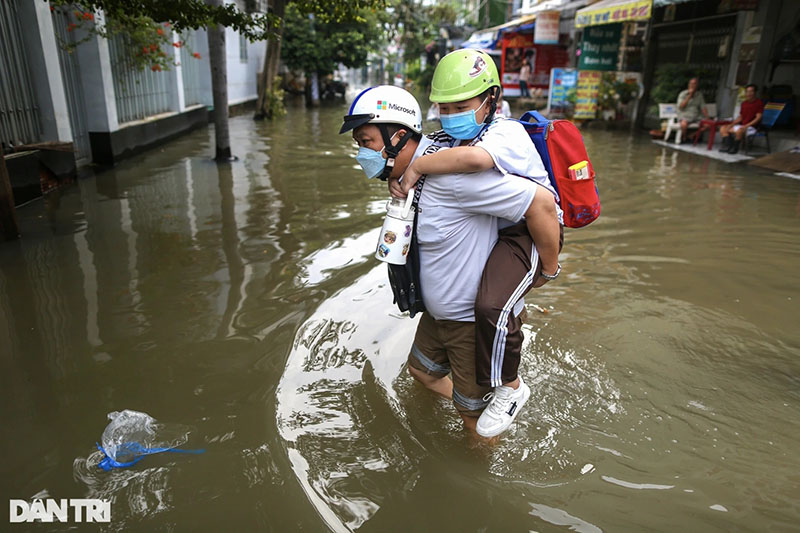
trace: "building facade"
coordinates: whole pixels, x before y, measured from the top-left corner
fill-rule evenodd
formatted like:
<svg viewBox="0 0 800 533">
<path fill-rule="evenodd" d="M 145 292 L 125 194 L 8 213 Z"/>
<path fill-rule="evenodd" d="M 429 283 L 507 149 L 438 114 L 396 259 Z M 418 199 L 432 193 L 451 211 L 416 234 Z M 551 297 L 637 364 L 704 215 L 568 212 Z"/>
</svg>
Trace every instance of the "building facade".
<svg viewBox="0 0 800 533">
<path fill-rule="evenodd" d="M 174 66 L 164 71 L 138 70 L 132 66 L 122 35 L 109 39 L 83 34 L 70 24 L 71 13 L 51 8 L 47 2 L 23 0 L 1 0 L 0 5 L 0 45 L 4 59 L 0 64 L 0 136 L 15 189 L 36 180 L 24 170 L 37 167 L 25 158 L 37 158 L 57 178 L 74 172 L 75 168 L 88 164 L 111 165 L 124 158 L 188 130 L 208 123 L 208 112 L 212 99 L 207 35 L 204 30 L 172 35 L 172 43 L 185 42 L 185 46 L 168 46 L 165 52 L 174 56 Z M 257 81 L 266 50 L 266 41 L 251 43 L 229 27 L 226 34 L 228 97 L 230 106 L 257 99 Z M 43 159 L 41 152 L 48 146 L 62 147 Z M 103 24 L 103 13 L 95 13 L 95 23 Z M 72 143 L 72 151 L 64 155 L 65 143 Z M 75 45 L 72 51 L 65 44 Z"/>
</svg>

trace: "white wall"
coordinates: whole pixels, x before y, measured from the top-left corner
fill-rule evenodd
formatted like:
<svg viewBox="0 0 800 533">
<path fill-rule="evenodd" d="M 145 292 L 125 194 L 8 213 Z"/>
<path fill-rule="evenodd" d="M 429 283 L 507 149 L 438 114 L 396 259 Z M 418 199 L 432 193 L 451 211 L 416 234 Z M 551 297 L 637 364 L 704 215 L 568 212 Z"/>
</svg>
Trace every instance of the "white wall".
<svg viewBox="0 0 800 533">
<path fill-rule="evenodd" d="M 247 59 L 242 61 L 240 51 L 240 35 L 231 28 L 226 28 L 227 69 L 228 79 L 228 100 L 230 104 L 236 104 L 257 98 L 257 87 L 258 73 L 261 72 L 266 51 L 266 40 L 253 43 L 247 41 Z"/>
<path fill-rule="evenodd" d="M 26 48 L 30 77 L 39 110 L 42 141 L 72 141 L 69 113 L 58 56 L 58 44 L 56 40 L 49 5 L 44 2 L 19 2 L 19 15 L 22 21 L 24 43 Z"/>
</svg>

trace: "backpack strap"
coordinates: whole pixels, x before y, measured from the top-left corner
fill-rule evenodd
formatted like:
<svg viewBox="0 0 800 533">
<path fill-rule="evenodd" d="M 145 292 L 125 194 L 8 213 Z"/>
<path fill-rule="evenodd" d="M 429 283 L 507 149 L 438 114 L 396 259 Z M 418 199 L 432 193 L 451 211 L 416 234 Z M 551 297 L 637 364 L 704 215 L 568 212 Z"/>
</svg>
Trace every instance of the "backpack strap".
<svg viewBox="0 0 800 533">
<path fill-rule="evenodd" d="M 415 187 L 414 196 L 412 203 L 413 208 L 414 207 L 416 212 L 421 195 L 421 191 L 426 177 L 428 175 L 422 175 L 418 180 Z"/>
<path fill-rule="evenodd" d="M 422 290 L 420 280 L 420 266 L 419 247 L 417 237 L 418 227 L 419 209 L 418 205 L 426 175 L 422 175 L 418 181 L 415 188 L 412 204 L 415 210 L 413 222 L 412 237 L 408 258 L 411 263 L 412 274 L 409 295 L 409 302 L 410 306 L 409 313 L 412 319 L 417 312 L 425 311 L 422 296 Z"/>
<path fill-rule="evenodd" d="M 548 119 L 542 115 L 542 114 L 535 110 L 531 110 L 522 115 L 522 116 L 519 120 L 523 122 L 531 122 L 544 123 L 548 122 Z"/>
</svg>

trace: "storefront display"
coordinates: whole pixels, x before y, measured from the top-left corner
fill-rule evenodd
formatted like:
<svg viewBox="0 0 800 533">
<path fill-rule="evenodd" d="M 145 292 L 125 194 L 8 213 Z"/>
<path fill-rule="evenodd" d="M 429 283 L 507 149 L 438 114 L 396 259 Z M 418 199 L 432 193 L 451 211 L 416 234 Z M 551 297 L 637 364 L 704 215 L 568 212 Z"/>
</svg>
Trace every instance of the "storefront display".
<svg viewBox="0 0 800 533">
<path fill-rule="evenodd" d="M 510 97 L 520 96 L 519 79 L 519 74 L 523 64 L 527 62 L 530 67 L 530 74 L 527 87 L 539 89 L 545 94 L 549 86 L 551 68 L 566 67 L 569 62 L 568 54 L 565 48 L 557 45 L 540 45 L 534 44 L 534 38 L 532 33 L 508 33 L 503 36 L 502 47 L 501 77 L 504 94 Z"/>
</svg>

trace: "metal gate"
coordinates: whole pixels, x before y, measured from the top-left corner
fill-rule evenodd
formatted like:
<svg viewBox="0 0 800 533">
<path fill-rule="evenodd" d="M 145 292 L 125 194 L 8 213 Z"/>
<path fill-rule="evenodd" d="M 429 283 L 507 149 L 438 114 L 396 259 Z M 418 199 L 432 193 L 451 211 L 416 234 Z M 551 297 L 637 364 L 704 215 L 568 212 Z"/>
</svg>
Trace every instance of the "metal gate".
<svg viewBox="0 0 800 533">
<path fill-rule="evenodd" d="M 81 82 L 79 63 L 75 54 L 64 49 L 64 44 L 75 44 L 75 38 L 73 33 L 67 31 L 68 17 L 71 11 L 56 9 L 52 12 L 53 25 L 59 51 L 59 62 L 68 106 L 75 153 L 76 165 L 88 164 L 91 160 L 91 149 L 88 132 L 88 127 L 85 100 Z"/>
<path fill-rule="evenodd" d="M 109 40 L 109 48 L 118 119 L 120 124 L 145 118 L 150 116 L 169 111 L 169 74 L 165 72 L 154 72 L 148 69 L 144 70 L 137 70 L 130 58 L 130 49 L 127 36 L 117 34 Z"/>
<path fill-rule="evenodd" d="M 676 63 L 690 66 L 708 73 L 713 77 L 721 78 L 723 67 L 728 63 L 720 58 L 720 49 L 726 47 L 729 54 L 734 35 L 736 18 L 732 15 L 708 20 L 688 21 L 684 23 L 675 23 L 665 27 L 657 28 L 655 36 L 656 48 L 655 64 L 660 65 Z"/>
<path fill-rule="evenodd" d="M 188 106 L 202 103 L 201 69 L 204 65 L 192 55 L 197 51 L 197 32 L 194 30 L 189 30 L 180 35 L 185 44 L 181 49 L 181 67 L 184 92 L 184 97 L 185 105 Z"/>
<path fill-rule="evenodd" d="M 4 144 L 12 143 L 16 145 L 40 141 L 41 131 L 39 112 L 36 102 L 29 71 L 19 14 L 17 7 L 17 0 L 0 0 L 0 49 L 2 53 L 0 60 L 0 141 Z"/>
</svg>

